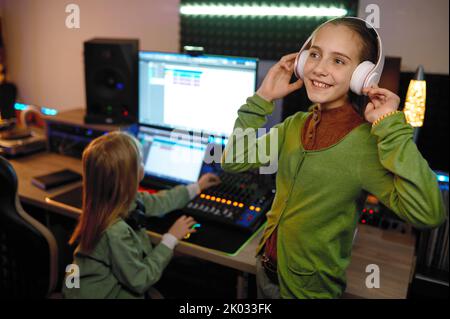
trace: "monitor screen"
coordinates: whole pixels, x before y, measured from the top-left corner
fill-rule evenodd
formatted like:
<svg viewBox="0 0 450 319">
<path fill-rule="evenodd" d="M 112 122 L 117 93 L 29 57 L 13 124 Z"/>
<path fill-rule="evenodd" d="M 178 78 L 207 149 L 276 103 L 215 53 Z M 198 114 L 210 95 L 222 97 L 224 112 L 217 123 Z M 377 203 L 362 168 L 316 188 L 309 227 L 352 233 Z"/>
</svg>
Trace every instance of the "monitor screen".
<svg viewBox="0 0 450 319">
<path fill-rule="evenodd" d="M 194 140 L 192 136 L 183 137 L 179 135 L 175 137 L 167 130 L 148 127 L 140 126 L 137 136 L 142 145 L 144 169 L 146 177 L 155 178 L 176 183 L 186 184 L 196 182 L 199 177 L 203 161 L 207 147 L 207 142 L 199 138 Z"/>
<path fill-rule="evenodd" d="M 229 136 L 232 131 L 239 107 L 246 102 L 246 98 L 254 94 L 256 86 L 258 59 L 249 58 L 203 55 L 196 57 L 185 54 L 140 51 L 139 56 L 139 124 L 154 125 L 170 128 L 182 129 L 197 132 L 206 132 L 214 135 Z"/>
</svg>

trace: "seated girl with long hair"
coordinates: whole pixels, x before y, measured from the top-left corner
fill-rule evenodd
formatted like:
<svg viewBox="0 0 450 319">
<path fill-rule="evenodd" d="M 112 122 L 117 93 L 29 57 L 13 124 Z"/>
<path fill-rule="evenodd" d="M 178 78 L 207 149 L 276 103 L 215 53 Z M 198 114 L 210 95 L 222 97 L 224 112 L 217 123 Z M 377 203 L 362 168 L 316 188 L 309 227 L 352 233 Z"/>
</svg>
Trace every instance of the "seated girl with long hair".
<svg viewBox="0 0 450 319">
<path fill-rule="evenodd" d="M 151 287 L 158 281 L 173 255 L 173 249 L 178 242 L 189 233 L 196 231 L 191 228 L 195 223 L 194 218 L 183 216 L 179 218 L 162 238 L 161 242 L 153 248 L 145 228 L 135 229 L 126 222 L 130 212 L 136 209 L 138 201 L 144 205 L 146 216 L 161 216 L 166 213 L 184 206 L 201 191 L 220 182 L 219 178 L 212 174 L 204 174 L 197 183 L 184 186 L 179 186 L 153 194 L 138 192 L 138 186 L 144 175 L 142 156 L 139 142 L 131 135 L 121 132 L 113 132 L 96 139 L 90 143 L 83 153 L 82 159 L 83 167 L 83 200 L 82 215 L 69 243 L 78 245 L 74 253 L 74 262 L 80 269 L 80 287 L 68 289 L 64 284 L 63 291 L 65 298 L 146 298 Z"/>
</svg>

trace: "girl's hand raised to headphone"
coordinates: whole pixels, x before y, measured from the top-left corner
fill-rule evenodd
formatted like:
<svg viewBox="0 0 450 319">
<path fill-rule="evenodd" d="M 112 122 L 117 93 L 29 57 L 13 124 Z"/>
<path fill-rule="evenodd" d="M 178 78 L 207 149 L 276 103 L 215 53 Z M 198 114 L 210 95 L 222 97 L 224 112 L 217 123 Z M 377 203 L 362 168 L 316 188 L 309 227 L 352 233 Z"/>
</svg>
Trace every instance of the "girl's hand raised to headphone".
<svg viewBox="0 0 450 319">
<path fill-rule="evenodd" d="M 184 215 L 179 218 L 176 221 L 171 227 L 168 232 L 178 239 L 179 240 L 183 239 L 188 233 L 196 232 L 196 230 L 191 228 L 196 222 L 192 217 L 188 217 Z"/>
<path fill-rule="evenodd" d="M 261 85 L 256 93 L 261 97 L 267 101 L 271 102 L 276 99 L 281 98 L 296 90 L 300 89 L 303 85 L 303 81 L 299 79 L 291 84 L 290 82 L 291 78 L 294 71 L 294 67 L 295 59 L 298 53 L 293 53 L 283 56 L 275 65 L 271 67 L 264 79 Z"/>
<path fill-rule="evenodd" d="M 392 112 L 397 110 L 399 106 L 400 100 L 399 96 L 388 90 L 383 88 L 379 88 L 376 84 L 374 87 L 363 88 L 363 93 L 367 94 L 370 100 L 366 107 L 365 112 L 365 117 L 368 122 L 372 123 L 385 114 Z"/>
</svg>

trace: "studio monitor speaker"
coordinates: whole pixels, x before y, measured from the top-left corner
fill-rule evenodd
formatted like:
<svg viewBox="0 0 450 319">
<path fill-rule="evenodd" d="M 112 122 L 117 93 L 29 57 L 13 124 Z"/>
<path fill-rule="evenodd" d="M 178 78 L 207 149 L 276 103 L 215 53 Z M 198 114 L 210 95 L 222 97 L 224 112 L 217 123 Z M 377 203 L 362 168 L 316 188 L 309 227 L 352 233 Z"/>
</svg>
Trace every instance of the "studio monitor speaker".
<svg viewBox="0 0 450 319">
<path fill-rule="evenodd" d="M 86 110 L 85 123 L 104 123 L 108 124 L 127 123 L 132 123 L 137 122 L 138 116 L 138 59 L 139 41 L 136 39 L 106 39 L 97 38 L 84 42 L 84 54 L 86 97 Z"/>
</svg>

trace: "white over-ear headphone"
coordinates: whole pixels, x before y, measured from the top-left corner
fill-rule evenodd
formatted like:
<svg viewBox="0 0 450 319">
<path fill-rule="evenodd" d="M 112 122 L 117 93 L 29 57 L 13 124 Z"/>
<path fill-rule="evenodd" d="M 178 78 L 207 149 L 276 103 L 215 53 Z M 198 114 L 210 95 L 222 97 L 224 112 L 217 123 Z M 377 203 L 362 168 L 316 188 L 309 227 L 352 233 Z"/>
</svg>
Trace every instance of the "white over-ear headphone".
<svg viewBox="0 0 450 319">
<path fill-rule="evenodd" d="M 383 53 L 381 37 L 375 28 L 363 19 L 355 17 L 343 17 L 346 19 L 354 19 L 362 21 L 369 27 L 374 30 L 377 37 L 378 47 L 378 59 L 376 65 L 370 61 L 362 61 L 353 72 L 350 84 L 350 89 L 355 93 L 362 96 L 362 89 L 365 87 L 369 87 L 373 85 L 378 84 L 383 70 L 385 58 Z M 311 43 L 313 35 L 311 35 L 304 44 L 298 54 L 295 61 L 294 70 L 296 77 L 303 80 L 304 78 L 304 69 L 305 63 L 309 55 L 309 50 L 306 49 Z M 320 27 L 331 21 L 331 19 L 320 26 Z"/>
</svg>

